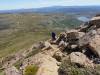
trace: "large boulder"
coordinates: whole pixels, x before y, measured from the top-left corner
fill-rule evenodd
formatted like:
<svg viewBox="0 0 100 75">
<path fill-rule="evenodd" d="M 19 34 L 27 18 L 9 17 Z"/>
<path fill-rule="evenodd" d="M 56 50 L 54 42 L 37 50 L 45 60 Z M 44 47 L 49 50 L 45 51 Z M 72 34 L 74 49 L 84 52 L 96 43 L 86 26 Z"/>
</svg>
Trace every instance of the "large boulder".
<svg viewBox="0 0 100 75">
<path fill-rule="evenodd" d="M 91 61 L 86 57 L 87 56 L 82 53 L 78 52 L 74 52 L 70 54 L 70 59 L 71 63 L 74 63 L 82 67 L 93 67 L 93 65 Z"/>
<path fill-rule="evenodd" d="M 79 33 L 76 31 L 72 31 L 68 33 L 67 34 L 67 40 L 69 43 L 70 44 L 76 44 L 79 38 Z"/>
<path fill-rule="evenodd" d="M 67 35 L 67 41 L 71 44 L 78 44 L 79 39 L 85 35 L 85 33 L 84 32 L 80 32 L 77 30 L 72 30 L 68 32 Z"/>
<path fill-rule="evenodd" d="M 85 46 L 89 44 L 89 43 L 96 34 L 97 36 L 97 31 L 95 30 L 91 30 L 85 34 L 81 37 L 80 36 L 79 42 L 79 46 Z"/>
<path fill-rule="evenodd" d="M 95 36 L 90 42 L 88 46 L 90 49 L 90 50 L 94 52 L 94 54 L 95 54 L 100 57 L 100 35 L 95 35 Z"/>
</svg>

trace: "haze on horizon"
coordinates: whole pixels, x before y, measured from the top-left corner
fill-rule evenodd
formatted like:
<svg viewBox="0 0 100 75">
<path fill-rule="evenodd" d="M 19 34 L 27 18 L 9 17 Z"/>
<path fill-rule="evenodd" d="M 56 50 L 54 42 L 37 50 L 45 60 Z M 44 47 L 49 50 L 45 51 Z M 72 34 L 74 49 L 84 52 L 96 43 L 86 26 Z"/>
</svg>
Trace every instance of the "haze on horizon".
<svg viewBox="0 0 100 75">
<path fill-rule="evenodd" d="M 59 0 L 61 1 L 57 0 L 1 0 L 0 3 L 0 10 L 5 10 L 16 9 L 29 8 L 37 8 L 44 7 L 57 6 L 99 6 L 100 4 L 100 0 Z"/>
</svg>

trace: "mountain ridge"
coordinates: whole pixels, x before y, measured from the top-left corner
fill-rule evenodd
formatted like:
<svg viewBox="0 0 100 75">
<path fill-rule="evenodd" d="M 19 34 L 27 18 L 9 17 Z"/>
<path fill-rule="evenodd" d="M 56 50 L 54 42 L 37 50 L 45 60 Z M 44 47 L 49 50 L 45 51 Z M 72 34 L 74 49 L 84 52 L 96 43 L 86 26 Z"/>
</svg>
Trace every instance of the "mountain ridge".
<svg viewBox="0 0 100 75">
<path fill-rule="evenodd" d="M 21 9 L 17 9 L 7 10 L 0 10 L 0 13 L 25 13 L 29 12 L 42 13 L 55 13 L 53 12 L 58 13 L 81 13 L 88 12 L 86 13 L 91 12 L 95 11 L 93 12 L 95 13 L 100 13 L 100 6 L 50 6 L 52 7 L 47 7 L 35 8 L 23 9 L 25 8 Z"/>
</svg>

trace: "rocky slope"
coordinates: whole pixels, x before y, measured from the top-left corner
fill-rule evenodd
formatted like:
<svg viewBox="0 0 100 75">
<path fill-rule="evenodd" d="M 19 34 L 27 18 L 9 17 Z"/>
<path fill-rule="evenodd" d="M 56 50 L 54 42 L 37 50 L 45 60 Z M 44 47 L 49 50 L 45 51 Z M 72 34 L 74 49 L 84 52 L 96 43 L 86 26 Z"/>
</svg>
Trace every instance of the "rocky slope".
<svg viewBox="0 0 100 75">
<path fill-rule="evenodd" d="M 56 40 L 51 40 L 53 39 L 44 42 L 40 42 L 40 43 L 33 46 L 28 50 L 27 50 L 24 52 L 20 52 L 15 54 L 13 58 L 8 61 L 7 60 L 4 64 L 2 59 L 1 63 L 3 63 L 2 70 L 3 68 L 6 74 L 7 75 L 27 75 L 25 74 L 26 70 L 26 67 L 29 65 L 34 65 L 38 66 L 38 72 L 37 70 L 36 75 L 100 75 L 100 68 L 96 68 L 100 66 L 99 63 L 100 65 L 100 17 L 99 15 L 95 17 L 94 17 L 88 22 L 83 25 L 82 25 L 78 28 L 63 32 L 58 36 L 57 36 Z M 21 61 L 18 68 L 16 67 L 15 67 L 14 63 L 18 62 L 16 61 Z M 29 54 L 33 52 L 35 49 L 40 51 L 35 53 L 34 55 L 34 53 L 30 55 Z M 27 56 L 28 55 L 28 58 Z"/>
</svg>

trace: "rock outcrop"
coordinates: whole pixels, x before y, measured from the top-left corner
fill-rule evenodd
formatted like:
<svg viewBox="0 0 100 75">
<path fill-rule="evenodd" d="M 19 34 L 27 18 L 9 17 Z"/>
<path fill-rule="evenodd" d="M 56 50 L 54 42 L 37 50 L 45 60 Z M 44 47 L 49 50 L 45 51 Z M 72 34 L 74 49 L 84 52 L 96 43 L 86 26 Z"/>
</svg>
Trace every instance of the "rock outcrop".
<svg viewBox="0 0 100 75">
<path fill-rule="evenodd" d="M 88 58 L 93 60 L 92 61 L 96 60 L 94 59 L 96 58 L 100 59 L 100 16 L 95 16 L 97 17 L 94 17 L 88 22 L 84 24 L 84 25 L 77 29 L 78 28 L 74 29 L 73 29 L 63 33 L 63 35 L 60 35 L 57 40 L 57 45 L 59 40 L 59 43 L 62 42 L 63 39 L 63 44 L 67 43 L 65 44 L 68 44 L 62 48 L 63 49 L 62 52 L 63 50 L 68 52 L 69 54 L 73 52 L 82 52 L 84 49 L 83 55 L 85 60 L 86 59 Z M 84 62 L 80 59 L 82 58 L 76 57 L 78 58 L 76 59 L 80 58 L 79 59 L 78 63 L 80 61 Z M 82 55 L 81 53 L 80 55 Z M 94 58 L 91 58 L 92 57 Z"/>
<path fill-rule="evenodd" d="M 100 22 L 100 18 L 98 16 L 93 18 L 92 17 L 91 21 L 88 22 L 84 24 L 84 25 L 77 29 L 70 30 L 66 32 L 61 33 L 56 40 L 48 42 L 47 40 L 43 45 L 42 43 L 42 48 L 40 44 L 39 46 L 42 50 L 43 51 L 39 53 L 32 57 L 30 61 L 32 63 L 27 63 L 30 64 L 38 64 L 39 68 L 38 73 L 37 71 L 37 75 L 58 75 L 58 69 L 60 65 L 58 62 L 62 62 L 64 57 L 66 57 L 64 56 L 70 57 L 70 62 L 75 64 L 79 67 L 83 68 L 84 67 L 92 68 L 96 67 L 94 65 L 94 59 L 96 58 L 100 59 L 100 24 L 99 26 Z M 94 56 L 93 57 L 93 58 L 90 57 Z M 67 63 L 66 61 L 65 64 Z M 91 53 L 92 51 L 92 55 Z"/>
<path fill-rule="evenodd" d="M 86 57 L 87 56 L 80 52 L 72 52 L 70 55 L 71 64 L 72 63 L 74 63 L 78 65 L 78 66 L 85 67 L 93 67 L 93 63 Z"/>
<path fill-rule="evenodd" d="M 88 47 L 99 57 L 100 57 L 100 36 L 99 35 L 95 35 L 95 36 L 89 43 Z"/>
</svg>

